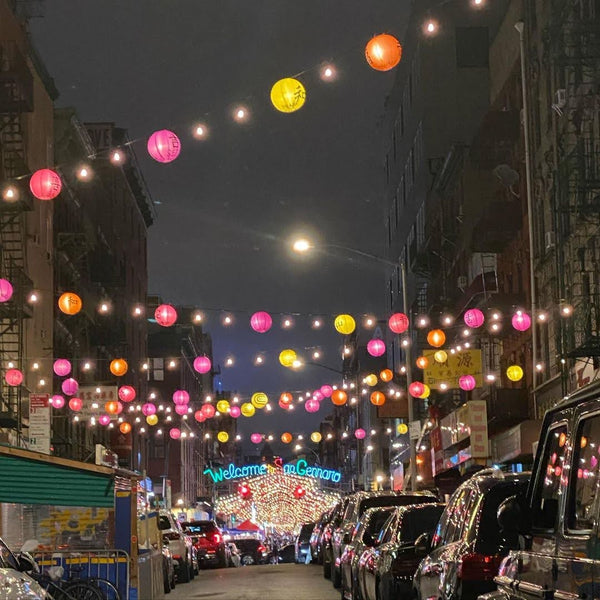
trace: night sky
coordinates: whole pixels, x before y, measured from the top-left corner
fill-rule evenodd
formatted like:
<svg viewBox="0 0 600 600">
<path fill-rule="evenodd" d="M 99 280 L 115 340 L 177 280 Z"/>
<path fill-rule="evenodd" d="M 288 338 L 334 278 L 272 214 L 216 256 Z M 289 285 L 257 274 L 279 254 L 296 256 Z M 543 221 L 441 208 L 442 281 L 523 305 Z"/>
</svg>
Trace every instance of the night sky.
<svg viewBox="0 0 600 600">
<path fill-rule="evenodd" d="M 339 312 L 383 314 L 385 294 L 384 267 L 334 251 L 299 260 L 286 249 L 299 229 L 317 236 L 320 243 L 344 245 L 382 256 L 384 243 L 383 173 L 384 137 L 380 126 L 385 99 L 395 74 L 372 71 L 364 59 L 364 44 L 375 34 L 388 31 L 401 40 L 408 0 L 160 0 L 128 1 L 99 0 L 53 0 L 45 4 L 45 17 L 30 21 L 34 43 L 61 93 L 56 106 L 74 106 L 82 121 L 111 121 L 128 130 L 158 213 L 149 233 L 149 291 L 169 302 L 197 306 L 206 311 L 206 327 L 213 337 L 215 362 L 222 365 L 221 388 L 248 393 L 260 390 L 272 393 L 275 409 L 270 418 L 240 420 L 244 429 L 280 433 L 289 427 L 275 401 L 284 390 L 308 390 L 338 379 L 333 372 L 310 366 L 301 373 L 283 369 L 277 359 L 280 349 L 319 346 L 325 353 L 322 363 L 338 369 L 340 336 L 333 330 L 333 316 Z M 275 80 L 296 75 L 307 89 L 306 105 L 295 114 L 277 113 L 269 101 L 269 91 Z M 173 129 L 183 142 L 181 156 L 168 166 L 156 163 L 146 155 L 146 139 L 154 130 Z M 256 310 L 268 310 L 274 315 L 274 330 L 262 336 L 249 328 L 249 316 Z M 296 432 L 302 423 L 317 424 L 329 410 L 328 402 L 311 418 L 303 409 L 294 412 Z M 231 118 L 231 111 L 240 102 L 251 112 L 250 122 L 240 125 Z M 325 84 L 318 75 L 324 61 L 337 68 L 337 80 Z M 209 126 L 209 139 L 200 142 L 191 135 L 197 121 Z M 219 324 L 222 310 L 235 311 L 236 325 L 226 329 Z M 311 330 L 309 313 L 328 317 L 322 332 Z M 277 314 L 294 315 L 295 327 L 282 332 Z M 254 368 L 252 359 L 263 350 L 267 364 Z M 235 367 L 223 368 L 224 357 L 232 353 L 236 360 Z"/>
</svg>

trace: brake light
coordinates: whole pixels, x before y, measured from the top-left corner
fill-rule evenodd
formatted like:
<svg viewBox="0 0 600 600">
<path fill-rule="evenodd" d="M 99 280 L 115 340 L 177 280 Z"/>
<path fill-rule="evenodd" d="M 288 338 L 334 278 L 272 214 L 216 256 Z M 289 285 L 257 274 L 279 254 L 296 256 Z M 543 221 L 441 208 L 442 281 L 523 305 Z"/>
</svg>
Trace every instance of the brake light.
<svg viewBox="0 0 600 600">
<path fill-rule="evenodd" d="M 261 553 L 266 551 L 266 547 L 263 545 L 259 545 L 258 549 L 259 553 L 260 551 Z"/>
<path fill-rule="evenodd" d="M 219 533 L 215 533 L 213 536 L 213 541 L 218 544 L 222 541 L 222 537 Z"/>
<path fill-rule="evenodd" d="M 471 553 L 462 557 L 461 563 L 459 564 L 458 575 L 463 580 L 469 580 L 488 581 L 493 579 L 497 574 L 503 557 L 498 555 L 485 555 L 477 553 Z"/>
<path fill-rule="evenodd" d="M 180 535 L 176 532 L 168 532 L 164 534 L 165 537 L 170 540 L 178 540 L 180 539 Z"/>
</svg>

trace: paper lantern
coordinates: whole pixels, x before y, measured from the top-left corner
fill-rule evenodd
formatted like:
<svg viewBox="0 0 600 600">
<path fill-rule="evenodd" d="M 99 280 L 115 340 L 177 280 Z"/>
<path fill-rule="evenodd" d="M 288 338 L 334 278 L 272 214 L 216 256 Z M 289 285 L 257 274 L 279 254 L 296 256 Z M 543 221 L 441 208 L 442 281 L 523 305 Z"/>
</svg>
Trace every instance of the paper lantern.
<svg viewBox="0 0 600 600">
<path fill-rule="evenodd" d="M 364 378 L 364 382 L 371 387 L 375 386 L 378 382 L 378 377 L 374 374 L 369 374 Z"/>
<path fill-rule="evenodd" d="M 334 391 L 333 392 L 331 396 L 331 400 L 334 405 L 339 406 L 345 405 L 347 401 L 347 395 L 345 391 L 339 389 Z"/>
<path fill-rule="evenodd" d="M 292 394 L 288 393 L 289 392 L 285 392 L 280 395 L 279 400 L 279 405 L 284 404 L 288 406 L 292 403 L 293 399 Z"/>
<path fill-rule="evenodd" d="M 155 426 L 158 422 L 158 416 L 155 414 L 151 414 L 146 416 L 146 420 L 147 424 L 151 426 Z"/>
<path fill-rule="evenodd" d="M 123 406 L 121 402 L 117 401 L 110 401 L 105 404 L 105 411 L 110 414 L 119 414 L 123 411 Z"/>
<path fill-rule="evenodd" d="M 58 409 L 59 409 L 63 408 L 65 404 L 65 400 L 63 396 L 59 395 L 54 395 L 50 398 L 49 402 L 53 408 Z"/>
<path fill-rule="evenodd" d="M 448 357 L 447 353 L 443 350 L 439 350 L 434 353 L 434 360 L 438 363 L 442 364 L 446 362 L 448 358 Z"/>
<path fill-rule="evenodd" d="M 427 336 L 427 342 L 433 347 L 440 347 L 446 342 L 446 337 L 443 331 L 439 329 L 435 329 L 430 331 Z"/>
<path fill-rule="evenodd" d="M 70 361 L 66 359 L 57 359 L 53 365 L 53 370 L 56 375 L 60 377 L 64 377 L 70 373 L 72 367 Z"/>
<path fill-rule="evenodd" d="M 320 403 L 314 399 L 310 399 L 305 402 L 304 407 L 305 405 L 305 410 L 310 413 L 314 413 L 318 411 L 320 408 Z"/>
<path fill-rule="evenodd" d="M 172 395 L 173 402 L 177 405 L 187 405 L 190 399 L 188 391 L 182 390 L 176 390 Z"/>
<path fill-rule="evenodd" d="M 268 403 L 268 397 L 265 393 L 261 392 L 257 392 L 252 395 L 251 400 L 252 405 L 256 408 L 261 409 L 265 407 Z"/>
<path fill-rule="evenodd" d="M 279 111 L 285 113 L 289 113 L 297 111 L 304 105 L 306 97 L 306 91 L 302 83 L 296 79 L 287 77 L 278 81 L 272 86 L 270 95 L 271 101 L 274 107 Z"/>
<path fill-rule="evenodd" d="M 264 333 L 268 331 L 272 326 L 272 319 L 268 312 L 260 311 L 255 313 L 251 316 L 250 323 L 252 329 L 258 333 Z"/>
<path fill-rule="evenodd" d="M 197 422 L 201 423 L 205 421 L 207 419 L 206 418 L 202 412 L 202 410 L 196 410 L 194 413 L 194 418 Z"/>
<path fill-rule="evenodd" d="M 152 403 L 144 403 L 141 408 L 142 412 L 145 416 L 150 416 L 156 414 L 157 410 L 156 406 Z"/>
<path fill-rule="evenodd" d="M 225 400 L 219 400 L 216 404 L 216 408 L 219 412 L 224 414 L 225 412 L 226 414 L 230 407 L 229 401 Z"/>
<path fill-rule="evenodd" d="M 419 395 L 419 399 L 425 399 L 429 397 L 431 392 L 430 388 L 427 384 L 423 384 L 423 392 Z"/>
<path fill-rule="evenodd" d="M 239 406 L 235 406 L 235 405 L 230 407 L 229 415 L 233 418 L 238 418 L 241 414 L 241 410 Z"/>
<path fill-rule="evenodd" d="M 320 443 L 322 439 L 322 436 L 320 432 L 316 431 L 314 432 L 312 432 L 310 438 L 313 443 Z"/>
<path fill-rule="evenodd" d="M 111 418 L 110 416 L 106 414 L 103 414 L 98 417 L 98 421 L 102 426 L 106 426 L 111 422 Z"/>
<path fill-rule="evenodd" d="M 520 366 L 516 365 L 512 365 L 507 368 L 506 374 L 509 380 L 516 382 L 522 379 L 524 374 L 523 370 Z"/>
<path fill-rule="evenodd" d="M 241 414 L 245 417 L 253 417 L 256 411 L 255 407 L 251 403 L 247 402 L 249 403 L 243 403 L 241 407 Z"/>
<path fill-rule="evenodd" d="M 188 406 L 185 404 L 177 404 L 175 407 L 175 411 L 178 415 L 183 416 L 183 415 L 188 413 Z"/>
<path fill-rule="evenodd" d="M 384 404 L 386 400 L 385 394 L 379 391 L 375 391 L 371 393 L 370 398 L 371 403 L 376 406 L 380 406 Z"/>
<path fill-rule="evenodd" d="M 470 375 L 464 375 L 459 377 L 458 383 L 460 388 L 465 391 L 469 391 L 473 390 L 476 386 L 476 380 L 474 376 Z"/>
<path fill-rule="evenodd" d="M 318 401 L 321 402 L 324 398 L 323 394 L 319 391 L 321 390 L 315 390 L 314 392 L 313 390 L 312 397 L 313 399 Z"/>
<path fill-rule="evenodd" d="M 70 315 L 74 315 L 80 312 L 82 305 L 82 301 L 80 297 L 76 294 L 72 292 L 65 292 L 59 297 L 58 304 L 59 309 L 65 314 Z"/>
<path fill-rule="evenodd" d="M 380 34 L 373 37 L 367 44 L 365 50 L 366 59 L 369 65 L 374 69 L 380 71 L 386 71 L 390 70 L 399 64 L 402 56 L 402 47 L 399 41 L 394 36 L 387 34 Z"/>
<path fill-rule="evenodd" d="M 81 410 L 83 406 L 83 402 L 81 398 L 74 397 L 69 400 L 69 408 L 74 411 L 77 412 Z"/>
<path fill-rule="evenodd" d="M 147 150 L 151 157 L 158 162 L 165 163 L 171 162 L 178 157 L 181 149 L 181 144 L 177 135 L 171 131 L 164 129 L 154 132 L 149 138 L 147 144 Z"/>
<path fill-rule="evenodd" d="M 194 359 L 193 367 L 198 373 L 203 374 L 210 372 L 212 366 L 210 358 L 206 356 L 199 356 Z"/>
<path fill-rule="evenodd" d="M 385 382 L 390 382 L 393 378 L 393 373 L 391 369 L 385 369 L 380 372 L 380 379 Z"/>
<path fill-rule="evenodd" d="M 0 303 L 6 302 L 10 300 L 13 294 L 13 286 L 8 280 L 4 279 L 0 279 Z"/>
<path fill-rule="evenodd" d="M 110 364 L 110 371 L 113 375 L 118 376 L 122 376 L 126 374 L 128 370 L 128 364 L 126 360 L 121 358 L 117 358 L 112 360 Z"/>
<path fill-rule="evenodd" d="M 366 433 L 364 429 L 360 428 L 357 428 L 354 432 L 355 437 L 356 439 L 361 440 L 365 438 L 366 437 Z"/>
<path fill-rule="evenodd" d="M 478 328 L 482 326 L 485 320 L 483 312 L 477 308 L 473 308 L 466 311 L 463 318 L 465 323 L 469 327 L 474 328 Z"/>
<path fill-rule="evenodd" d="M 423 383 L 417 381 L 410 383 L 408 390 L 411 396 L 415 398 L 419 398 L 424 391 L 424 387 Z"/>
<path fill-rule="evenodd" d="M 340 314 L 335 318 L 334 322 L 334 326 L 336 330 L 339 334 L 347 335 L 351 334 L 355 330 L 356 324 L 354 319 L 351 315 L 345 314 Z"/>
<path fill-rule="evenodd" d="M 320 390 L 324 397 L 331 397 L 331 396 L 333 392 L 334 391 L 332 386 L 326 384 L 326 385 L 321 386 Z"/>
<path fill-rule="evenodd" d="M 217 435 L 217 438 L 219 442 L 223 443 L 227 443 L 229 439 L 229 434 L 225 431 L 219 431 Z"/>
<path fill-rule="evenodd" d="M 18 369 L 13 368 L 7 370 L 5 374 L 5 380 L 8 385 L 15 387 L 20 386 L 23 381 L 23 373 Z"/>
<path fill-rule="evenodd" d="M 397 432 L 401 435 L 408 433 L 408 426 L 404 423 L 400 423 L 397 427 Z"/>
<path fill-rule="evenodd" d="M 34 172 L 30 179 L 29 185 L 32 195 L 40 200 L 51 200 L 57 197 L 61 193 L 62 184 L 60 176 L 54 171 L 50 169 L 41 169 Z"/>
<path fill-rule="evenodd" d="M 124 422 L 120 424 L 119 429 L 122 434 L 127 434 L 131 432 L 132 428 L 131 424 L 127 422 Z"/>
<path fill-rule="evenodd" d="M 210 419 L 210 418 L 214 417 L 216 410 L 215 412 L 215 408 L 212 404 L 208 403 L 204 403 L 206 404 L 203 404 L 200 410 L 206 419 Z"/>
<path fill-rule="evenodd" d="M 178 315 L 176 309 L 172 305 L 166 304 L 162 304 L 157 307 L 154 314 L 156 322 L 160 325 L 164 327 L 169 327 L 173 325 L 177 320 Z"/>
<path fill-rule="evenodd" d="M 286 367 L 291 367 L 297 358 L 296 352 L 291 349 L 284 349 L 279 355 L 279 360 L 282 365 Z"/>
<path fill-rule="evenodd" d="M 181 430 L 178 428 L 171 428 L 169 431 L 169 435 L 171 439 L 176 440 L 180 439 L 181 435 Z"/>
<path fill-rule="evenodd" d="M 380 339 L 371 339 L 367 344 L 367 351 L 371 356 L 376 357 L 382 356 L 386 350 L 386 346 L 384 341 Z"/>
<path fill-rule="evenodd" d="M 512 325 L 514 329 L 521 332 L 525 331 L 529 329 L 531 325 L 531 320 L 530 316 L 526 313 L 521 311 L 517 311 L 517 312 L 512 318 Z"/>
<path fill-rule="evenodd" d="M 426 356 L 421 356 L 416 359 L 416 364 L 418 368 L 422 369 L 426 369 L 429 365 L 429 360 Z"/>
<path fill-rule="evenodd" d="M 123 402 L 130 402 L 134 400 L 136 396 L 136 391 L 134 387 L 129 385 L 125 385 L 118 388 L 118 393 L 119 399 Z"/>
<path fill-rule="evenodd" d="M 407 316 L 403 313 L 395 313 L 388 319 L 388 325 L 390 329 L 393 333 L 400 334 L 405 332 L 408 328 L 409 324 L 409 320 Z"/>
<path fill-rule="evenodd" d="M 292 434 L 288 432 L 284 432 L 281 436 L 281 441 L 285 444 L 287 444 L 291 442 L 293 438 Z"/>
<path fill-rule="evenodd" d="M 252 443 L 256 444 L 260 444 L 261 443 L 263 438 L 262 434 L 258 433 L 252 433 L 250 437 Z"/>
<path fill-rule="evenodd" d="M 73 378 L 69 378 L 62 382 L 61 388 L 64 394 L 68 396 L 73 396 L 77 393 L 79 389 L 79 385 L 77 381 Z"/>
</svg>

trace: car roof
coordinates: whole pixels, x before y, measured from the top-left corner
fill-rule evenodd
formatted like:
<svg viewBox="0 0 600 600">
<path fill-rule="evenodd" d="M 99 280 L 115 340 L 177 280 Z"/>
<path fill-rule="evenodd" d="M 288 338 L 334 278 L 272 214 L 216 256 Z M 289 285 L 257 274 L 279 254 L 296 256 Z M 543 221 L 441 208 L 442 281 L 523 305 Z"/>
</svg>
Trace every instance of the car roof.
<svg viewBox="0 0 600 600">
<path fill-rule="evenodd" d="M 504 472 L 498 469 L 486 469 L 475 474 L 459 487 L 473 487 L 484 493 L 496 486 L 503 483 L 517 483 L 519 482 L 528 483 L 531 477 L 531 472 L 516 473 Z"/>
</svg>

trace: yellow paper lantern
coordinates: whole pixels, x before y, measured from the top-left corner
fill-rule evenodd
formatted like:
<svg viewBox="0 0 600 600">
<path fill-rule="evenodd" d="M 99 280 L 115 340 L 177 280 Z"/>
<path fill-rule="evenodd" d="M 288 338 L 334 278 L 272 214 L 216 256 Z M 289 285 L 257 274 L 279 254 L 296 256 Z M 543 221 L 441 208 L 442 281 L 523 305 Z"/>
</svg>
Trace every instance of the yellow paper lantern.
<svg viewBox="0 0 600 600">
<path fill-rule="evenodd" d="M 440 329 L 434 329 L 429 332 L 427 336 L 427 341 L 431 346 L 436 347 L 441 347 L 445 343 L 446 339 L 445 333 Z"/>
<path fill-rule="evenodd" d="M 279 360 L 282 365 L 286 367 L 291 367 L 296 359 L 297 361 L 297 356 L 295 351 L 291 349 L 284 349 L 279 355 Z"/>
<path fill-rule="evenodd" d="M 271 101 L 274 107 L 280 112 L 289 113 L 297 111 L 304 105 L 306 98 L 306 91 L 302 83 L 296 79 L 292 78 L 283 78 L 275 83 L 272 87 L 270 95 Z"/>
<path fill-rule="evenodd" d="M 265 393 L 261 392 L 257 392 L 252 395 L 251 400 L 252 405 L 256 408 L 261 409 L 267 405 L 268 401 L 268 397 Z"/>
<path fill-rule="evenodd" d="M 398 434 L 404 435 L 404 434 L 408 433 L 408 427 L 406 424 L 402 423 L 401 423 L 397 426 L 397 430 Z"/>
<path fill-rule="evenodd" d="M 427 384 L 423 384 L 423 393 L 418 397 L 421 399 L 425 399 L 429 397 L 431 392 L 430 388 Z"/>
<path fill-rule="evenodd" d="M 158 416 L 155 414 L 151 415 L 149 415 L 146 417 L 146 421 L 148 425 L 153 426 L 157 424 L 158 422 Z"/>
<path fill-rule="evenodd" d="M 229 440 L 229 434 L 225 431 L 219 431 L 217 435 L 218 442 L 225 443 Z"/>
<path fill-rule="evenodd" d="M 354 318 L 350 315 L 346 314 L 341 314 L 336 317 L 334 323 L 335 330 L 344 335 L 348 335 L 352 333 L 355 329 L 356 325 Z"/>
<path fill-rule="evenodd" d="M 256 410 L 253 404 L 249 403 L 243 403 L 241 406 L 241 412 L 243 416 L 248 417 L 252 417 L 255 413 Z"/>
<path fill-rule="evenodd" d="M 311 434 L 310 438 L 313 443 L 318 443 L 322 440 L 322 436 L 320 432 L 316 431 L 312 433 Z"/>
<path fill-rule="evenodd" d="M 434 360 L 439 363 L 443 364 L 447 361 L 448 357 L 447 353 L 443 350 L 439 350 L 434 353 Z"/>
<path fill-rule="evenodd" d="M 291 433 L 287 432 L 284 432 L 281 436 L 281 441 L 286 444 L 288 444 L 292 441 L 293 437 Z"/>
<path fill-rule="evenodd" d="M 371 393 L 370 398 L 371 403 L 376 406 L 380 406 L 384 404 L 386 400 L 385 396 L 382 392 L 378 391 L 374 391 L 376 392 Z"/>
<path fill-rule="evenodd" d="M 516 365 L 512 365 L 507 368 L 506 374 L 509 380 L 516 382 L 522 379 L 524 374 L 523 370 L 520 366 Z"/>
<path fill-rule="evenodd" d="M 230 407 L 230 403 L 226 400 L 219 400 L 216 404 L 217 411 L 218 411 L 223 414 L 227 413 L 227 412 Z"/>
<path fill-rule="evenodd" d="M 111 360 L 110 366 L 110 370 L 113 375 L 118 376 L 122 376 L 126 374 L 128 370 L 128 364 L 126 360 L 121 358 Z"/>
<path fill-rule="evenodd" d="M 391 369 L 385 369 L 380 372 L 380 379 L 385 382 L 390 382 L 393 378 L 393 373 Z"/>
<path fill-rule="evenodd" d="M 65 292 L 59 297 L 58 304 L 59 309 L 65 314 L 70 315 L 74 315 L 80 312 L 82 305 L 82 301 L 80 297 L 76 294 L 72 292 Z"/>
<path fill-rule="evenodd" d="M 421 356 L 417 358 L 416 363 L 417 367 L 421 369 L 425 369 L 429 366 L 429 362 L 428 358 L 424 356 Z"/>
<path fill-rule="evenodd" d="M 371 387 L 376 385 L 378 381 L 378 379 L 376 375 L 372 373 L 371 373 L 364 378 L 364 382 Z"/>
</svg>

